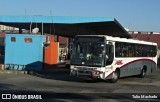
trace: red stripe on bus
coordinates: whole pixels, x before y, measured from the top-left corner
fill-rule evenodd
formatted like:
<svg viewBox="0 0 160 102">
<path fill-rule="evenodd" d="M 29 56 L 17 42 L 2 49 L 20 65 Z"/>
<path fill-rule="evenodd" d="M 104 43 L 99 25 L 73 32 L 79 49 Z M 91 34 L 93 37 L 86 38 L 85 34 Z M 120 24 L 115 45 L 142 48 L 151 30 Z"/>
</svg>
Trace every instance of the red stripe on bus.
<svg viewBox="0 0 160 102">
<path fill-rule="evenodd" d="M 123 68 L 128 65 L 135 62 L 142 61 L 146 60 L 154 63 L 155 64 L 157 63 L 150 59 L 139 59 L 137 60 L 136 60 L 129 62 L 128 63 L 121 66 L 120 68 Z M 114 71 L 112 72 L 107 76 L 104 78 L 106 79 L 111 75 L 112 75 Z"/>
<path fill-rule="evenodd" d="M 143 60 L 153 62 L 155 64 L 157 63 L 150 59 L 139 59 L 137 60 L 136 60 L 129 62 L 128 63 L 121 66 L 120 68 L 123 68 L 128 65 L 139 61 L 145 61 Z"/>
<path fill-rule="evenodd" d="M 106 77 L 104 78 L 107 79 L 108 77 L 114 73 L 114 71 L 113 71 Z"/>
</svg>

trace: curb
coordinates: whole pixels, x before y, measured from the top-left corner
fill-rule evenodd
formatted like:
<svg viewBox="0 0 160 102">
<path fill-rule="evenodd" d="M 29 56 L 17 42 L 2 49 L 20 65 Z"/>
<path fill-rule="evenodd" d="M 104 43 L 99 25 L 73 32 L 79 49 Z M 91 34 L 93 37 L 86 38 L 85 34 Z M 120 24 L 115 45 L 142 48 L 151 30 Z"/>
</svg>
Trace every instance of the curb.
<svg viewBox="0 0 160 102">
<path fill-rule="evenodd" d="M 0 74 L 22 74 L 33 75 L 46 74 L 60 74 L 61 72 L 61 74 L 69 72 L 69 69 L 55 69 L 51 70 L 45 70 L 41 72 L 31 71 L 25 71 L 11 70 L 0 70 Z"/>
<path fill-rule="evenodd" d="M 22 71 L 10 70 L 2 70 L 1 69 L 0 74 L 28 74 L 28 71 Z"/>
</svg>

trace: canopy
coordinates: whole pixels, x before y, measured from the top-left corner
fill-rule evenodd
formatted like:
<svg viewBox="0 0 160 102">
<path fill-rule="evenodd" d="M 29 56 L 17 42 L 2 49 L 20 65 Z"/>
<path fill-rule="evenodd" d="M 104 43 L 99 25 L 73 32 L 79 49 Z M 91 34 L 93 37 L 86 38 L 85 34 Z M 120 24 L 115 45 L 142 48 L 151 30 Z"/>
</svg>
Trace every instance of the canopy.
<svg viewBox="0 0 160 102">
<path fill-rule="evenodd" d="M 25 29 L 30 30 L 30 26 L 33 30 L 33 28 L 38 27 L 42 33 L 42 28 L 43 28 L 43 32 L 50 34 L 55 34 L 60 36 L 71 37 L 73 38 L 76 35 L 107 35 L 116 37 L 131 38 L 130 34 L 128 34 L 128 33 L 115 18 L 96 17 L 74 17 L 56 16 L 0 16 L 0 24 L 19 28 L 21 29 Z"/>
</svg>

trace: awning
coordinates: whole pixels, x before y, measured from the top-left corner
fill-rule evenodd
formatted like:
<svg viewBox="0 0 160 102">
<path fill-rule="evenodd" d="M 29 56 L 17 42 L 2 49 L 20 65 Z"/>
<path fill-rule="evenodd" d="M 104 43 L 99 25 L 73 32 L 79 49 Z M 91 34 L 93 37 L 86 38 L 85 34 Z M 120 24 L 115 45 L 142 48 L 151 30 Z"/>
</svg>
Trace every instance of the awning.
<svg viewBox="0 0 160 102">
<path fill-rule="evenodd" d="M 29 30 L 31 25 L 31 27 L 32 29 L 36 27 L 38 27 L 40 30 L 41 33 L 42 29 L 43 28 L 43 32 L 50 34 L 55 34 L 61 36 L 69 37 L 73 37 L 76 35 L 107 35 L 116 37 L 131 38 L 130 34 L 125 30 L 117 20 L 113 18 L 97 17 L 74 17 L 56 16 L 0 16 L 0 24 L 10 26 Z M 43 24 L 43 27 L 42 26 Z"/>
</svg>

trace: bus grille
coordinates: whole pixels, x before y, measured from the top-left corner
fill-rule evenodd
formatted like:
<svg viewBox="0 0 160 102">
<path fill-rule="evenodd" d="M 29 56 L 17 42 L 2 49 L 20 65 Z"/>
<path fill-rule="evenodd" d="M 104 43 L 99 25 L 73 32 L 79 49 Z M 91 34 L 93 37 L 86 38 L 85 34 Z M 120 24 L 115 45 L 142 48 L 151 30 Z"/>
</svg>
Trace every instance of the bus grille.
<svg viewBox="0 0 160 102">
<path fill-rule="evenodd" d="M 91 71 L 79 70 L 78 69 L 78 74 L 89 75 L 93 74 L 92 73 Z"/>
</svg>

